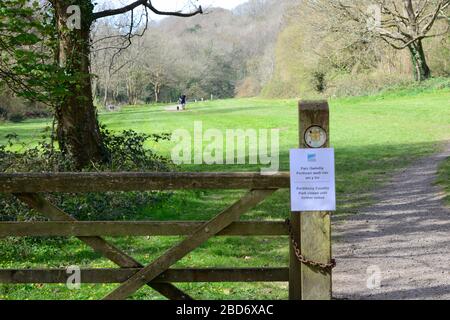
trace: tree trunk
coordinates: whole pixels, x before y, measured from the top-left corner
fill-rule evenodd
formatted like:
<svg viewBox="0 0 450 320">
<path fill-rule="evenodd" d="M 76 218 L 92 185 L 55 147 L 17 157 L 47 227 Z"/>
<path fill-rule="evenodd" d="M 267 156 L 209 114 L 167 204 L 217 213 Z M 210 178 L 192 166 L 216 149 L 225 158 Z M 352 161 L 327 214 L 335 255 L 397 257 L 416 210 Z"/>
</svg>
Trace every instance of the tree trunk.
<svg viewBox="0 0 450 320">
<path fill-rule="evenodd" d="M 62 150 L 68 152 L 74 160 L 79 170 L 92 162 L 105 162 L 109 160 L 109 155 L 101 137 L 96 109 L 93 103 L 90 69 L 90 31 L 92 20 L 93 5 L 90 0 L 53 0 L 59 37 L 59 62 L 71 79 L 64 85 L 68 93 L 61 101 L 56 111 L 58 141 Z M 66 13 L 69 5 L 78 5 L 81 10 L 81 28 L 67 28 L 67 22 L 72 16 L 72 12 Z"/>
<path fill-rule="evenodd" d="M 157 103 L 159 102 L 159 94 L 160 90 L 158 82 L 157 85 L 156 83 L 154 87 L 155 103 Z"/>
<path fill-rule="evenodd" d="M 108 71 L 107 76 L 105 82 L 104 91 L 103 104 L 106 108 L 108 101 L 108 95 L 110 84 L 110 74 Z"/>
<path fill-rule="evenodd" d="M 426 57 L 424 51 L 422 41 L 418 40 L 419 41 L 414 42 L 408 47 L 410 51 L 413 68 L 414 77 L 416 81 L 423 81 L 431 77 L 431 71 L 427 63 Z"/>
</svg>

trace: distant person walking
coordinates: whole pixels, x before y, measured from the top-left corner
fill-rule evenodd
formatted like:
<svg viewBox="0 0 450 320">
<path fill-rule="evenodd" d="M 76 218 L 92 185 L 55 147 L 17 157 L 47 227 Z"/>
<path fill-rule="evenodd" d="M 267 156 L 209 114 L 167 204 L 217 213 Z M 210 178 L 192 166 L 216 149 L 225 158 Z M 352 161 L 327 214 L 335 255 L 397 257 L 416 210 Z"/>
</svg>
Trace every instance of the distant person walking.
<svg viewBox="0 0 450 320">
<path fill-rule="evenodd" d="M 181 95 L 179 99 L 179 105 L 178 105 L 177 109 L 178 111 L 181 107 L 182 110 L 185 110 L 186 106 L 186 95 Z"/>
</svg>

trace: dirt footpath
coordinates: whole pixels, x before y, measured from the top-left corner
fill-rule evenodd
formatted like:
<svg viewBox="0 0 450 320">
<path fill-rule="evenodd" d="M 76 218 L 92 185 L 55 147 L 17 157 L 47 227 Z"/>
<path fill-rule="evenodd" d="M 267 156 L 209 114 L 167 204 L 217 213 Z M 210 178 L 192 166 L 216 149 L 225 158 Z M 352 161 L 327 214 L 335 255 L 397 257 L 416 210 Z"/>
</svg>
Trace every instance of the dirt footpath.
<svg viewBox="0 0 450 320">
<path fill-rule="evenodd" d="M 334 296 L 341 299 L 450 299 L 450 210 L 443 205 L 444 194 L 441 188 L 435 184 L 437 169 L 442 160 L 450 156 L 450 143 L 443 152 L 423 159 L 394 176 L 388 184 L 376 193 L 376 204 L 363 210 L 352 218 L 334 222 L 334 255 L 339 263 L 334 272 L 333 286 Z"/>
</svg>

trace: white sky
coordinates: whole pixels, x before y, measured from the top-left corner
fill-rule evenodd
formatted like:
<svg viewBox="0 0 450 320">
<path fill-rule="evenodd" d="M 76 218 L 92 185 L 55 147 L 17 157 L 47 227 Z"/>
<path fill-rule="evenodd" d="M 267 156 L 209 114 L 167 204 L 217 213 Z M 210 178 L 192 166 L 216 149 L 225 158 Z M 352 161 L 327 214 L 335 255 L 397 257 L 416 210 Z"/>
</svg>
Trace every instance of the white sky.
<svg viewBox="0 0 450 320">
<path fill-rule="evenodd" d="M 192 0 L 193 3 L 197 3 L 201 5 L 205 8 L 213 6 L 216 7 L 222 7 L 228 9 L 232 9 L 241 4 L 247 2 L 247 0 L 202 0 L 196 1 Z M 153 3 L 156 8 L 169 9 L 176 9 L 184 6 L 188 1 L 182 0 L 153 0 Z"/>
</svg>

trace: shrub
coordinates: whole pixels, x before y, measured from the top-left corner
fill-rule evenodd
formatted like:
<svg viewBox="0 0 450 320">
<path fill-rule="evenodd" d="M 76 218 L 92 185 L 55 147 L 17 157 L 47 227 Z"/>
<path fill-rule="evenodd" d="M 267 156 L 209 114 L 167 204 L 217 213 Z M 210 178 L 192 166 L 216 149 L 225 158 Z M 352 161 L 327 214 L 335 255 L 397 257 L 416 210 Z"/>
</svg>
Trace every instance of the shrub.
<svg viewBox="0 0 450 320">
<path fill-rule="evenodd" d="M 6 109 L 6 108 L 0 106 L 0 119 L 2 120 L 6 120 L 7 116 L 7 112 L 8 113 Z"/>
<path fill-rule="evenodd" d="M 12 122 L 17 123 L 21 122 L 25 120 L 25 115 L 24 115 L 20 113 L 13 113 L 8 116 L 8 120 Z"/>
<path fill-rule="evenodd" d="M 338 97 L 372 95 L 391 87 L 395 86 L 408 84 L 414 81 L 410 77 L 402 74 L 395 75 L 393 74 L 387 74 L 383 72 L 375 72 L 368 74 L 342 74 L 334 76 L 329 81 L 329 85 L 326 91 L 326 96 Z"/>
<path fill-rule="evenodd" d="M 20 122 L 26 119 L 31 118 L 37 118 L 50 117 L 52 114 L 51 109 L 47 106 L 41 103 L 33 102 L 28 102 L 21 98 L 15 96 L 11 92 L 7 91 L 2 91 L 2 88 L 0 86 L 0 119 L 7 120 L 14 122 Z"/>
<path fill-rule="evenodd" d="M 254 97 L 258 95 L 260 93 L 261 89 L 259 82 L 255 79 L 250 77 L 247 77 L 239 83 L 235 90 L 235 97 L 237 98 Z"/>
<path fill-rule="evenodd" d="M 104 193 L 66 194 L 49 194 L 48 197 L 52 202 L 78 219 L 101 220 L 124 220 L 130 215 L 135 215 L 140 207 L 148 205 L 157 205 L 169 197 L 172 193 L 158 192 L 108 192 Z M 83 171 L 172 171 L 174 167 L 170 160 L 157 154 L 143 145 L 149 140 L 156 142 L 170 138 L 168 134 L 152 135 L 142 134 L 129 130 L 115 135 L 102 127 L 102 132 L 107 147 L 111 153 L 111 163 L 89 167 Z M 73 171 L 75 167 L 73 162 L 68 156 L 52 146 L 47 139 L 40 142 L 38 146 L 29 148 L 24 147 L 24 151 L 14 151 L 11 147 L 19 143 L 15 134 L 7 135 L 8 145 L 0 145 L 0 172 L 58 172 Z M 36 212 L 30 211 L 14 197 L 10 195 L 0 194 L 0 220 L 6 221 L 17 220 L 35 220 L 42 219 Z"/>
<path fill-rule="evenodd" d="M 26 111 L 24 116 L 28 119 L 29 118 L 42 118 L 51 117 L 52 115 L 51 111 L 47 109 L 38 109 L 34 110 Z"/>
<path fill-rule="evenodd" d="M 314 90 L 320 93 L 323 93 L 326 89 L 327 87 L 326 72 L 317 70 L 312 72 L 312 85 Z"/>
</svg>

